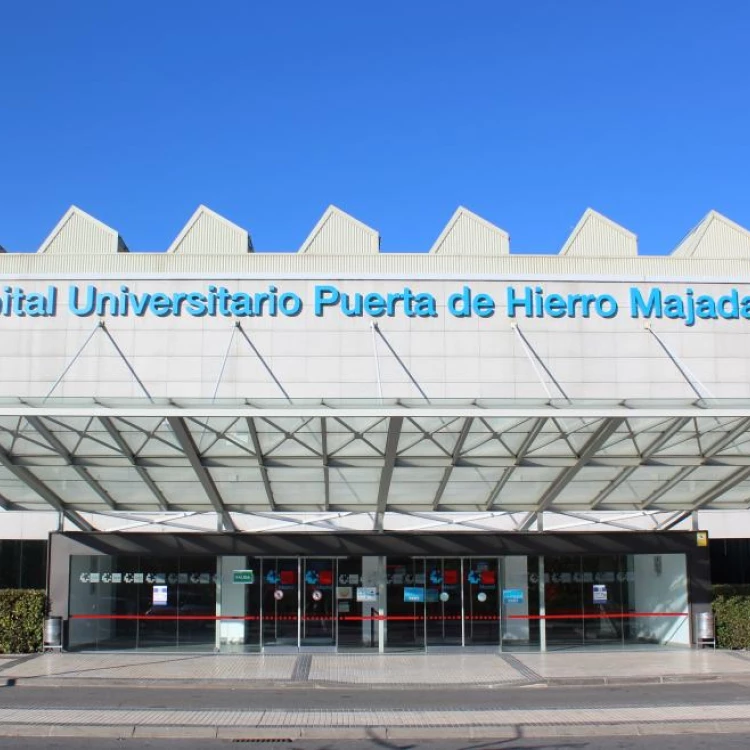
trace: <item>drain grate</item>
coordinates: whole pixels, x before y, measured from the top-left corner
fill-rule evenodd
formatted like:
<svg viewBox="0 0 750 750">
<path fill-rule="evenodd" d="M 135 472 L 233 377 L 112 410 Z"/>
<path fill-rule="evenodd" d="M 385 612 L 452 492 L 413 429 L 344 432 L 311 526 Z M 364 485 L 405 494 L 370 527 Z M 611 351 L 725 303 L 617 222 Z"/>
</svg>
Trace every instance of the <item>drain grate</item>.
<svg viewBox="0 0 750 750">
<path fill-rule="evenodd" d="M 236 738 L 231 741 L 234 743 L 289 743 L 293 742 L 293 738 Z"/>
</svg>

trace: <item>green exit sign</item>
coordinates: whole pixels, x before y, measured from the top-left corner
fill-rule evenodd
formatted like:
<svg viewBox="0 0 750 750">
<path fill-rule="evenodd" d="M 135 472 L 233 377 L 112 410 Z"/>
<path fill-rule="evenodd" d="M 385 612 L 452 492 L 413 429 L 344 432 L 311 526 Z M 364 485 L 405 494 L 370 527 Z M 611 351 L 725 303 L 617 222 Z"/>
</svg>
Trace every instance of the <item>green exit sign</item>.
<svg viewBox="0 0 750 750">
<path fill-rule="evenodd" d="M 254 570 L 233 570 L 233 584 L 254 584 L 255 579 Z"/>
</svg>

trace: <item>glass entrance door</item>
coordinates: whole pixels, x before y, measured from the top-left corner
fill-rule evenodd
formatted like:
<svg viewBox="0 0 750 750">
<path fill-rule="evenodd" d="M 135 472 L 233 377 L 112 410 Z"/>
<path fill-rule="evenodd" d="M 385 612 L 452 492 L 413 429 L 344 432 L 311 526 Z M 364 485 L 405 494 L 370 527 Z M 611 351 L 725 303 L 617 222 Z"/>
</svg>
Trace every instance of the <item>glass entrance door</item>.
<svg viewBox="0 0 750 750">
<path fill-rule="evenodd" d="M 299 606 L 299 573 L 300 561 L 296 558 L 267 558 L 262 561 L 262 599 L 263 603 L 262 624 L 262 646 L 297 646 L 299 637 L 299 622 L 298 618 Z"/>
<path fill-rule="evenodd" d="M 425 575 L 424 560 L 402 557 L 388 557 L 386 565 L 387 603 L 387 625 L 386 644 L 389 649 L 425 649 Z"/>
<path fill-rule="evenodd" d="M 460 558 L 428 558 L 426 562 L 426 646 L 449 645 L 462 645 L 462 605 L 461 574 L 462 564 Z"/>
<path fill-rule="evenodd" d="M 302 613 L 300 646 L 336 646 L 335 583 L 337 579 L 335 567 L 336 561 L 329 558 L 319 559 L 305 557 L 302 561 Z"/>
<path fill-rule="evenodd" d="M 464 561 L 464 571 L 465 645 L 500 645 L 500 604 L 498 558 L 486 557 L 488 558 L 469 558 Z"/>
</svg>

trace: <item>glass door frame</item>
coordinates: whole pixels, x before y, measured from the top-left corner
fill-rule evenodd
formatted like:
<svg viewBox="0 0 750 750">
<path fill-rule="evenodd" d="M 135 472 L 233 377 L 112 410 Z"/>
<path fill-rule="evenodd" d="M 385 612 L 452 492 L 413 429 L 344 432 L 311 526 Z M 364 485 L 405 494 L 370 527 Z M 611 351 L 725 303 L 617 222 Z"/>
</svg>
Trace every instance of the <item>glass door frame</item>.
<svg viewBox="0 0 750 750">
<path fill-rule="evenodd" d="M 415 556 L 411 558 L 422 562 L 425 577 L 423 611 L 423 648 L 426 653 L 429 649 L 444 648 L 466 649 L 479 648 L 503 651 L 502 625 L 504 610 L 502 593 L 504 585 L 505 555 L 436 555 L 434 556 Z M 429 573 L 427 563 L 439 562 L 443 571 L 445 566 L 445 560 L 459 560 L 459 571 L 460 611 L 461 615 L 460 624 L 461 636 L 460 643 L 442 645 L 428 642 L 427 598 L 428 580 Z M 467 607 L 465 587 L 466 577 L 472 561 L 481 558 L 495 561 L 496 565 L 495 571 L 497 591 L 497 643 L 483 644 L 467 644 Z"/>
<path fill-rule="evenodd" d="M 328 649 L 338 651 L 338 603 L 336 595 L 336 586 L 338 579 L 338 568 L 340 556 L 316 555 L 302 556 L 286 555 L 266 555 L 255 557 L 259 560 L 261 587 L 259 609 L 261 626 L 259 636 L 260 653 L 262 653 L 268 648 L 296 648 L 298 652 L 307 649 Z M 268 563 L 281 560 L 296 560 L 296 644 L 286 644 L 266 643 L 264 628 L 266 611 L 265 600 L 262 589 L 266 582 L 265 578 L 268 570 Z M 332 643 L 318 646 L 303 643 L 303 617 L 304 604 L 303 599 L 305 582 L 303 576 L 308 560 L 324 560 L 332 562 L 332 581 L 330 622 L 332 629 Z"/>
</svg>

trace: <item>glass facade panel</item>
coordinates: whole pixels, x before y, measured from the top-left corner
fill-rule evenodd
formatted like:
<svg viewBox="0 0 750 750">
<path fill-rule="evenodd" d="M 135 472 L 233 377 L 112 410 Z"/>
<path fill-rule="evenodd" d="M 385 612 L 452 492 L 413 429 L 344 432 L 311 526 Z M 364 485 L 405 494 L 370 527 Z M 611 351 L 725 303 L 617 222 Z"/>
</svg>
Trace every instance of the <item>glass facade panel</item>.
<svg viewBox="0 0 750 750">
<path fill-rule="evenodd" d="M 386 565 L 387 609 L 387 637 L 386 644 L 389 649 L 421 649 L 425 647 L 425 560 L 403 557 L 388 557 Z"/>
<path fill-rule="evenodd" d="M 598 555 L 437 557 L 303 557 L 189 556 L 169 557 L 88 555 L 70 557 L 67 647 L 72 650 L 118 650 L 258 651 L 275 647 L 406 650 L 445 647 L 477 647 L 516 650 L 600 648 L 690 644 L 687 561 L 685 554 L 602 554 Z"/>
<path fill-rule="evenodd" d="M 335 628 L 336 624 L 335 603 L 336 561 L 332 559 L 305 558 L 302 562 L 302 606 L 301 645 L 316 646 L 334 646 L 336 642 Z"/>
<path fill-rule="evenodd" d="M 378 558 L 365 557 L 363 558 L 346 558 L 338 560 L 338 573 L 335 590 L 338 621 L 338 647 L 345 649 L 374 648 L 378 644 L 378 614 L 379 612 L 378 601 L 371 596 L 364 602 L 357 591 L 364 586 L 366 571 L 368 584 L 373 574 L 377 581 L 378 565 Z"/>
<path fill-rule="evenodd" d="M 215 646 L 216 612 L 216 557 L 157 558 L 151 557 L 90 555 L 71 557 L 70 579 L 68 647 L 72 649 L 94 649 L 103 650 L 127 648 L 173 650 L 184 648 L 193 651 L 213 650 Z"/>
<path fill-rule="evenodd" d="M 465 645 L 499 645 L 500 603 L 500 589 L 499 560 L 495 558 L 467 558 L 464 564 L 464 589 Z"/>
<path fill-rule="evenodd" d="M 299 606 L 299 558 L 267 558 L 262 560 L 262 574 L 263 578 L 262 589 L 262 640 L 263 646 L 297 646 L 299 637 L 299 622 L 298 618 Z"/>
<path fill-rule="evenodd" d="M 462 563 L 460 558 L 428 558 L 426 562 L 426 589 L 425 593 L 426 617 L 426 646 L 447 645 L 462 645 L 463 640 L 462 605 Z"/>
<path fill-rule="evenodd" d="M 46 541 L 36 540 L 0 540 L 0 589 L 44 589 L 46 578 L 46 565 L 47 545 Z"/>
</svg>

